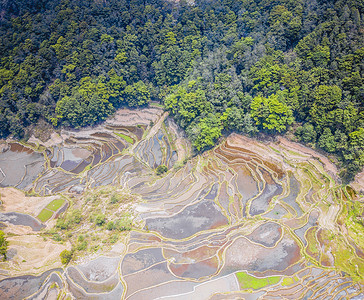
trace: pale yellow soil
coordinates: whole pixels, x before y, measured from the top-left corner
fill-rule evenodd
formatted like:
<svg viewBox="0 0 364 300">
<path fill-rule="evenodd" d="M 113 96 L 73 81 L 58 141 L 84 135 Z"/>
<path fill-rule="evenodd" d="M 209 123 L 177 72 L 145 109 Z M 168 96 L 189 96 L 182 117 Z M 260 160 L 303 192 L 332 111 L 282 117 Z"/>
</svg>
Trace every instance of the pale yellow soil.
<svg viewBox="0 0 364 300">
<path fill-rule="evenodd" d="M 174 122 L 170 121 L 169 123 L 169 127 L 172 132 L 176 138 L 175 143 L 178 158 L 177 160 L 178 162 L 182 162 L 182 161 L 190 156 L 192 147 L 191 144 L 186 138 L 183 131 L 179 128 L 178 127 Z"/>
<path fill-rule="evenodd" d="M 63 141 L 62 137 L 57 133 L 55 132 L 54 131 L 51 135 L 50 139 L 48 141 L 44 142 L 37 138 L 33 135 L 30 137 L 28 141 L 29 143 L 33 143 L 45 146 L 45 147 L 49 148 L 55 145 L 62 143 Z"/>
<path fill-rule="evenodd" d="M 162 109 L 154 107 L 149 108 L 139 109 L 131 109 L 125 108 L 118 110 L 112 118 L 108 119 L 105 123 L 106 125 L 121 126 L 128 126 L 145 125 L 149 125 L 151 121 L 156 122 L 160 117 L 163 113 Z"/>
<path fill-rule="evenodd" d="M 277 163 L 284 162 L 283 156 L 293 161 L 299 161 L 303 162 L 313 158 L 318 159 L 321 164 L 325 170 L 327 172 L 336 179 L 338 178 L 338 170 L 334 163 L 331 162 L 328 158 L 312 149 L 295 142 L 290 141 L 283 137 L 278 137 L 276 142 L 268 142 L 264 144 L 263 143 L 250 138 L 232 133 L 227 139 L 228 144 L 234 146 L 241 148 L 246 149 L 255 153 L 262 157 L 263 159 Z M 270 147 L 277 149 L 280 153 L 273 152 Z M 286 164 L 287 169 L 291 169 L 287 166 Z"/>
<path fill-rule="evenodd" d="M 10 223 L 6 223 L 6 227 L 2 230 L 8 235 L 9 234 L 16 235 L 20 235 L 35 234 L 30 226 L 16 225 Z"/>
<path fill-rule="evenodd" d="M 327 213 L 321 213 L 319 216 L 318 222 L 321 228 L 324 228 L 330 230 L 334 232 L 338 230 L 336 229 L 339 228 L 335 226 L 336 222 L 336 218 L 340 210 L 340 206 L 338 205 L 331 205 L 329 208 Z"/>
<path fill-rule="evenodd" d="M 273 151 L 268 147 L 271 143 L 270 143 L 266 145 L 251 138 L 233 133 L 227 139 L 227 143 L 232 146 L 242 148 L 254 153 L 255 153 L 260 156 L 264 159 L 269 161 L 270 160 L 274 161 L 276 163 L 284 162 L 283 161 L 282 155 L 278 154 L 277 153 Z M 272 144 L 273 148 L 278 146 L 276 144 Z"/>
<path fill-rule="evenodd" d="M 48 141 L 44 142 L 37 138 L 33 136 L 27 141 L 31 143 L 42 145 L 48 148 L 63 143 L 68 138 L 72 136 L 79 137 L 89 137 L 92 133 L 106 132 L 110 133 L 112 132 L 104 127 L 107 126 L 129 126 L 144 125 L 149 126 L 151 122 L 155 123 L 160 119 L 164 112 L 161 108 L 153 107 L 148 108 L 138 109 L 130 109 L 126 108 L 120 109 L 116 112 L 114 116 L 109 119 L 102 124 L 94 127 L 86 127 L 81 130 L 62 130 L 60 135 L 55 132 L 51 133 L 51 137 Z"/>
<path fill-rule="evenodd" d="M 89 157 L 92 153 L 92 152 L 86 149 L 82 148 L 76 148 L 72 150 L 72 154 L 76 157 L 83 159 L 85 159 Z"/>
<path fill-rule="evenodd" d="M 312 149 L 302 145 L 301 144 L 290 141 L 283 137 L 278 137 L 278 142 L 283 146 L 286 148 L 290 149 L 293 151 L 308 155 L 312 157 L 314 157 L 320 160 L 320 161 L 323 165 L 326 171 L 330 173 L 332 175 L 337 176 L 338 172 L 338 170 L 334 163 L 331 162 L 328 158 Z"/>
<path fill-rule="evenodd" d="M 68 242 L 61 244 L 49 239 L 45 241 L 43 238 L 37 235 L 24 235 L 22 236 L 9 236 L 7 239 L 9 242 L 8 252 L 16 252 L 15 256 L 7 261 L 0 263 L 0 269 L 8 271 L 11 276 L 31 274 L 39 274 L 50 269 L 63 267 L 60 260 L 60 253 L 66 249 L 70 250 L 72 245 Z"/>
<path fill-rule="evenodd" d="M 151 128 L 146 137 L 147 140 L 155 135 L 156 135 L 162 124 L 168 115 L 168 112 L 165 112 L 156 122 L 152 128 Z"/>
<path fill-rule="evenodd" d="M 0 212 L 16 212 L 28 214 L 33 216 L 37 216 L 45 206 L 55 199 L 59 198 L 58 195 L 46 197 L 26 197 L 24 192 L 11 187 L 5 188 L 0 188 L 0 197 L 2 204 L 0 207 Z"/>
</svg>

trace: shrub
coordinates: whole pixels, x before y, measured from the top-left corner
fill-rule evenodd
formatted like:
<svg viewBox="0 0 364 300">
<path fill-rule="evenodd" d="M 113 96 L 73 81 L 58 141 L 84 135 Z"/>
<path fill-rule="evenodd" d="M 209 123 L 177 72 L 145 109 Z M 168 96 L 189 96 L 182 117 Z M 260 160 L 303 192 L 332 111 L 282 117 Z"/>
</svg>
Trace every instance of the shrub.
<svg viewBox="0 0 364 300">
<path fill-rule="evenodd" d="M 115 194 L 113 194 L 110 199 L 110 203 L 113 204 L 114 204 L 120 201 L 120 199 L 119 195 Z"/>
<path fill-rule="evenodd" d="M 80 243 L 78 243 L 77 248 L 77 250 L 81 251 L 86 249 L 88 244 L 89 243 L 85 240 Z"/>
<path fill-rule="evenodd" d="M 161 165 L 157 167 L 156 170 L 156 174 L 159 175 L 160 175 L 167 172 L 168 170 L 167 166 L 163 165 Z"/>
<path fill-rule="evenodd" d="M 98 214 L 95 219 L 95 224 L 98 226 L 103 226 L 101 225 L 105 224 L 106 220 L 106 218 L 104 214 Z"/>
<path fill-rule="evenodd" d="M 128 217 L 123 217 L 123 218 L 117 221 L 115 221 L 115 226 L 118 230 L 123 231 L 130 231 L 132 228 L 132 220 Z"/>
<path fill-rule="evenodd" d="M 63 250 L 60 254 L 60 256 L 62 264 L 67 265 L 71 260 L 73 255 L 73 251 L 65 250 Z"/>
<path fill-rule="evenodd" d="M 107 223 L 106 229 L 109 230 L 114 230 L 115 229 L 115 225 L 114 222 L 111 221 Z"/>
<path fill-rule="evenodd" d="M 57 233 L 53 235 L 52 238 L 54 240 L 59 242 L 62 241 L 62 237 Z"/>
<path fill-rule="evenodd" d="M 118 234 L 113 234 L 110 238 L 110 243 L 114 244 L 115 243 L 116 243 L 119 237 Z"/>
</svg>

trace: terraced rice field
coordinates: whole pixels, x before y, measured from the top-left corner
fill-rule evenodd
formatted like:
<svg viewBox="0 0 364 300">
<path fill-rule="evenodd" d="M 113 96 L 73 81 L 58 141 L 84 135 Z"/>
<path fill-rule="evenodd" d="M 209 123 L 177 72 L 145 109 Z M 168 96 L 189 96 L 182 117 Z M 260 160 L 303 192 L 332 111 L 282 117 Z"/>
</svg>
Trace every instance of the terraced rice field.
<svg viewBox="0 0 364 300">
<path fill-rule="evenodd" d="M 6 263 L 0 263 L 0 299 L 18 299 L 26 297 L 42 299 L 66 298 L 85 299 L 321 299 L 364 299 L 364 232 L 362 220 L 363 198 L 349 186 L 341 185 L 329 162 L 309 149 L 297 150 L 293 144 L 285 141 L 261 143 L 235 134 L 230 135 L 215 148 L 200 155 L 188 158 L 191 148 L 175 125 L 161 111 L 154 113 L 146 112 L 143 119 L 140 111 L 132 113 L 127 125 L 107 123 L 99 128 L 61 134 L 64 142 L 46 148 L 33 145 L 11 147 L 0 155 L 4 186 L 12 185 L 42 196 L 61 194 L 71 202 L 69 210 L 79 207 L 85 216 L 92 207 L 99 207 L 92 191 L 96 191 L 101 199 L 108 199 L 107 193 L 115 190 L 110 203 L 104 201 L 100 211 L 107 217 L 122 215 L 123 209 L 128 208 L 132 217 L 133 228 L 108 248 L 95 239 L 92 245 L 66 267 L 61 267 L 60 262 L 44 266 L 37 274 L 26 272 L 16 278 L 12 260 L 18 261 L 16 252 Z M 82 233 L 82 241 L 93 228 L 102 235 L 107 233 L 106 229 L 83 223 L 74 227 L 73 234 Z M 54 200 L 43 208 L 52 213 L 63 207 L 63 200 Z M 10 175 L 2 155 L 18 163 Z M 168 172 L 157 177 L 155 170 L 160 165 L 167 166 Z M 117 194 L 122 192 L 138 200 L 126 202 Z M 49 229 L 55 226 L 54 220 L 47 221 L 39 217 Z M 115 119 L 122 120 L 128 114 L 122 111 Z M 27 172 L 29 164 L 35 164 L 35 171 Z M 18 249 L 16 244 L 10 242 L 9 249 Z M 14 226 L 5 221 L 10 231 Z"/>
</svg>

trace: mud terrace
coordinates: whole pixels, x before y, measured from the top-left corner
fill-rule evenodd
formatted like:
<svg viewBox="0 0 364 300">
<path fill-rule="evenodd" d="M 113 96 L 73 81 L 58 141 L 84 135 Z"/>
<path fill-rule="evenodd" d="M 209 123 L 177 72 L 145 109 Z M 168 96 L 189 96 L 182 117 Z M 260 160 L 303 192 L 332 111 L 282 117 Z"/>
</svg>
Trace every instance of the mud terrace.
<svg viewBox="0 0 364 300">
<path fill-rule="evenodd" d="M 310 149 L 282 138 L 274 142 L 264 143 L 233 133 L 212 150 L 192 157 L 191 146 L 178 127 L 160 108 L 152 108 L 140 110 L 119 110 L 112 119 L 96 127 L 76 131 L 64 130 L 44 143 L 32 137 L 26 145 L 11 141 L 1 143 L 0 168 L 1 221 L 9 241 L 8 260 L 0 263 L 0 299 L 178 299 L 364 299 L 364 230 L 361 215 L 363 208 L 363 177 L 358 176 L 352 186 L 344 186 L 338 180 L 336 167 L 324 156 Z M 110 226 L 121 216 L 130 223 L 131 229 L 119 233 Z M 66 266 L 62 265 L 59 257 L 60 251 L 75 248 L 74 259 Z M 57 219 L 80 218 L 72 228 L 64 229 Z M 169 170 L 158 176 L 155 171 L 161 164 Z M 99 225 L 95 225 L 95 212 L 104 216 Z"/>
</svg>

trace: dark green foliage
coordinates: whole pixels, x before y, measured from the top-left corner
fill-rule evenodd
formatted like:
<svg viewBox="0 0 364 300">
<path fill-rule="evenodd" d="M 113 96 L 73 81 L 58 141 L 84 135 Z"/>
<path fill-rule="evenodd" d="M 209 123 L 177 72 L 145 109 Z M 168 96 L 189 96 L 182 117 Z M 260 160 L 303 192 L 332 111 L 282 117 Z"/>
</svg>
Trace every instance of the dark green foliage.
<svg viewBox="0 0 364 300">
<path fill-rule="evenodd" d="M 0 255 L 4 256 L 3 257 L 3 261 L 5 261 L 7 257 L 8 241 L 6 239 L 5 234 L 1 229 L 0 232 Z"/>
<path fill-rule="evenodd" d="M 124 217 L 116 221 L 115 222 L 115 228 L 120 231 L 130 231 L 132 228 L 132 220 L 128 217 Z"/>
<path fill-rule="evenodd" d="M 190 6 L 186 1 L 125 1 L 57 0 L 34 5 L 33 1 L 15 0 L 3 7 L 0 25 L 0 138 L 13 134 L 17 138 L 27 137 L 25 127 L 44 120 L 56 126 L 61 125 L 79 127 L 102 121 L 122 105 L 133 107 L 145 106 L 152 100 L 162 101 L 180 126 L 185 130 L 198 152 L 213 146 L 221 134 L 233 131 L 251 134 L 262 131 L 268 134 L 283 133 L 296 122 L 300 123 L 295 133 L 298 139 L 336 155 L 341 165 L 344 177 L 350 179 L 363 166 L 361 132 L 364 127 L 364 66 L 363 4 L 359 1 L 338 0 L 313 2 L 308 0 L 290 1 L 286 0 L 272 1 L 245 0 L 233 1 L 201 0 Z"/>
<path fill-rule="evenodd" d="M 130 231 L 132 228 L 132 220 L 127 216 L 125 216 L 120 219 L 116 219 L 118 220 L 108 222 L 106 226 L 106 229 L 110 231 L 114 230 L 123 231 Z"/>
<path fill-rule="evenodd" d="M 187 132 L 191 139 L 194 147 L 199 151 L 201 151 L 213 146 L 217 140 L 221 135 L 222 128 L 221 121 L 218 117 L 213 114 L 210 114 L 205 117 L 200 119 L 196 123 L 192 123 L 187 129 Z"/>
<path fill-rule="evenodd" d="M 335 138 L 332 134 L 330 128 L 325 128 L 322 134 L 319 138 L 317 145 L 321 148 L 328 152 L 334 152 L 336 149 L 336 145 Z"/>
<path fill-rule="evenodd" d="M 118 203 L 120 199 L 119 195 L 115 194 L 113 194 L 110 199 L 110 203 L 113 204 L 117 203 L 117 201 Z"/>
<path fill-rule="evenodd" d="M 76 248 L 78 251 L 86 250 L 88 245 L 88 242 L 85 240 L 81 241 L 78 241 Z"/>
<path fill-rule="evenodd" d="M 71 210 L 73 211 L 68 211 L 66 215 L 61 218 L 57 219 L 56 227 L 59 229 L 63 230 L 67 230 L 71 228 L 72 228 L 73 225 L 78 224 L 81 222 L 82 218 L 81 211 L 79 210 Z"/>
<path fill-rule="evenodd" d="M 57 233 L 54 233 L 51 238 L 55 241 L 59 242 L 63 240 L 61 236 Z"/>
<path fill-rule="evenodd" d="M 308 123 L 306 123 L 302 126 L 297 127 L 297 128 L 295 133 L 299 140 L 305 143 L 313 143 L 316 141 L 317 135 L 317 134 L 313 125 Z"/>
<path fill-rule="evenodd" d="M 156 169 L 156 174 L 159 175 L 166 173 L 168 170 L 167 166 L 163 165 L 159 165 Z"/>
<path fill-rule="evenodd" d="M 123 95 L 125 103 L 130 107 L 134 107 L 143 106 L 147 105 L 150 101 L 151 99 L 151 95 L 150 91 L 148 87 L 144 82 L 140 81 L 138 81 L 138 82 L 131 85 L 128 85 L 125 89 Z"/>
<path fill-rule="evenodd" d="M 107 223 L 106 229 L 109 230 L 114 230 L 115 229 L 115 225 L 113 221 L 111 221 Z"/>
<path fill-rule="evenodd" d="M 105 224 L 106 220 L 106 218 L 104 214 L 99 214 L 95 216 L 94 216 L 93 220 L 94 222 L 97 226 L 101 226 Z"/>
</svg>

